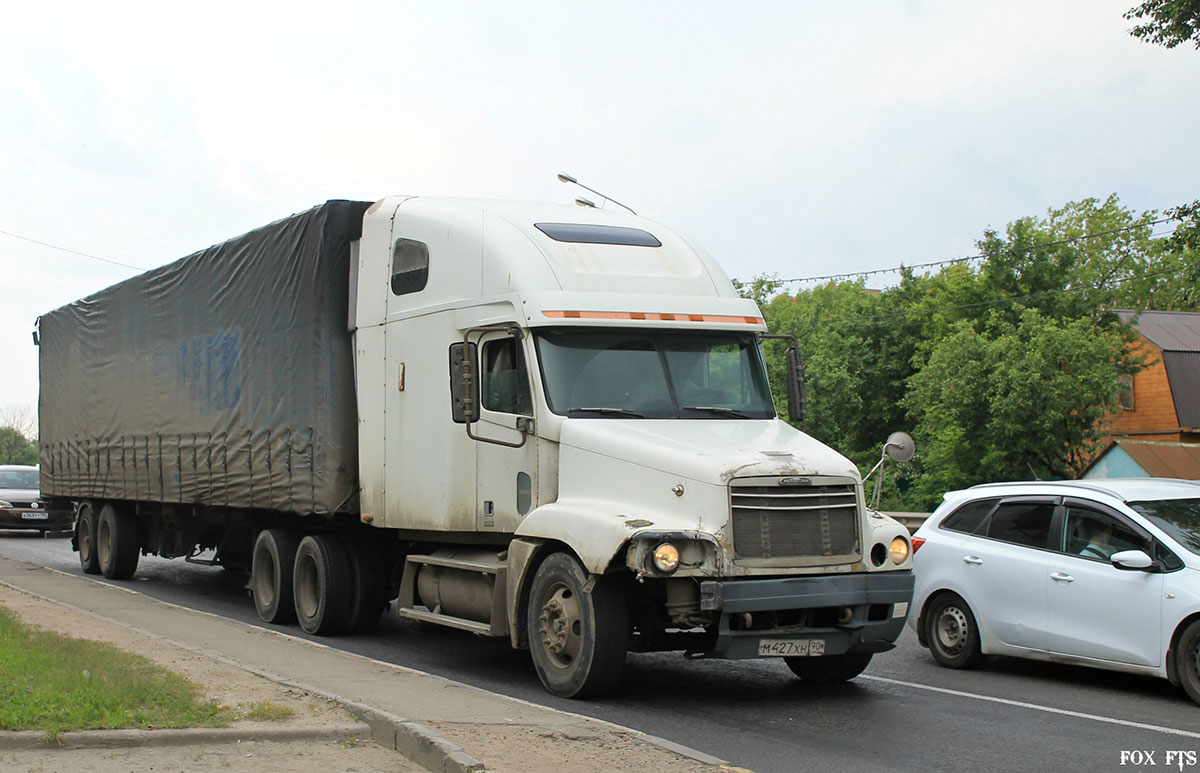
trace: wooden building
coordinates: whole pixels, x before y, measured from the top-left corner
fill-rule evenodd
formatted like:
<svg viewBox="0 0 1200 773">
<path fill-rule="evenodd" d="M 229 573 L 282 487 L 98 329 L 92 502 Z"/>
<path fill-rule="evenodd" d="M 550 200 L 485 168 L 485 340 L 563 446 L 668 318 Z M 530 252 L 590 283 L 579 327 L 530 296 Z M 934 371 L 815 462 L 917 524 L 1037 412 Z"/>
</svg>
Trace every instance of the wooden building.
<svg viewBox="0 0 1200 773">
<path fill-rule="evenodd" d="M 1105 470 L 1132 469 L 1128 464 L 1133 458 L 1148 458 L 1147 454 L 1163 452 L 1175 444 L 1200 444 L 1200 312 L 1118 311 L 1122 319 L 1132 325 L 1139 335 L 1139 348 L 1151 365 L 1125 382 L 1120 394 L 1120 408 L 1103 421 L 1104 438 L 1101 452 L 1084 471 L 1082 475 L 1105 476 Z M 1172 449 L 1169 454 L 1190 458 L 1195 455 L 1194 449 Z M 1160 464 L 1143 465 L 1147 475 L 1158 476 L 1151 470 L 1163 470 Z"/>
</svg>

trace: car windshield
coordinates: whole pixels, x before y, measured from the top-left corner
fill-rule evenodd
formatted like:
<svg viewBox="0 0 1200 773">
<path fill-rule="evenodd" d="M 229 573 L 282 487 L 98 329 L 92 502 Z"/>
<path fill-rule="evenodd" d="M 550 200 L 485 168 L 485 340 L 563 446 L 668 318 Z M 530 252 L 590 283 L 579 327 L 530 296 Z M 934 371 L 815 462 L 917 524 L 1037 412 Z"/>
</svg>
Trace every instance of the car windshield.
<svg viewBox="0 0 1200 773">
<path fill-rule="evenodd" d="M 40 485 L 40 475 L 38 469 L 28 470 L 0 470 L 0 489 L 18 489 L 37 490 Z"/>
<path fill-rule="evenodd" d="M 1129 506 L 1144 516 L 1172 537 L 1181 545 L 1196 554 L 1200 555 L 1200 498 L 1128 502 Z"/>
<path fill-rule="evenodd" d="M 536 344 L 550 410 L 561 415 L 592 418 L 675 418 L 702 419 L 775 418 L 758 341 L 752 334 L 714 331 L 687 333 L 673 331 L 553 329 L 537 332 Z"/>
</svg>

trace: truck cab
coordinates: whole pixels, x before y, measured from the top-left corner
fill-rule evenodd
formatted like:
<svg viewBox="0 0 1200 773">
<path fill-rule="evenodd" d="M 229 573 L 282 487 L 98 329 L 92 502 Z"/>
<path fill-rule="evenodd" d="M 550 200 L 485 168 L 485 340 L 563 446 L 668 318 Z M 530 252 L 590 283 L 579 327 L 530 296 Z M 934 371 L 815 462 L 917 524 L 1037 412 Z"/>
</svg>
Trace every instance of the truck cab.
<svg viewBox="0 0 1200 773">
<path fill-rule="evenodd" d="M 361 238 L 352 247 L 350 321 L 358 413 L 359 517 L 364 524 L 393 531 L 403 547 L 397 606 L 401 614 L 510 640 L 529 649 L 542 682 L 555 694 L 578 697 L 613 689 L 627 651 L 681 650 L 696 658 L 781 657 L 802 680 L 851 679 L 900 635 L 913 587 L 907 529 L 866 507 L 861 475 L 849 460 L 779 418 L 772 400 L 760 337 L 768 331 L 756 304 L 740 297 L 717 263 L 698 246 L 661 224 L 628 213 L 531 203 L 395 197 L 376 202 L 364 214 Z"/>
</svg>

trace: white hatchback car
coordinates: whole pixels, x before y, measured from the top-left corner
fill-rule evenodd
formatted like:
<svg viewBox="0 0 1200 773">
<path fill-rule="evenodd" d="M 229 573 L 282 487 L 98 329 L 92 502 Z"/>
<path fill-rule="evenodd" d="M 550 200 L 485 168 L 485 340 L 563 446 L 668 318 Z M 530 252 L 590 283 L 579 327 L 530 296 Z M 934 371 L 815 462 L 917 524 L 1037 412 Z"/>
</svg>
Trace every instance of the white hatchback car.
<svg viewBox="0 0 1200 773">
<path fill-rule="evenodd" d="M 988 484 L 946 494 L 944 501 L 913 536 L 916 584 L 909 624 L 939 664 L 952 668 L 972 667 L 989 654 L 1049 660 L 1163 677 L 1184 688 L 1193 701 L 1200 703 L 1200 481 L 1136 479 Z"/>
</svg>

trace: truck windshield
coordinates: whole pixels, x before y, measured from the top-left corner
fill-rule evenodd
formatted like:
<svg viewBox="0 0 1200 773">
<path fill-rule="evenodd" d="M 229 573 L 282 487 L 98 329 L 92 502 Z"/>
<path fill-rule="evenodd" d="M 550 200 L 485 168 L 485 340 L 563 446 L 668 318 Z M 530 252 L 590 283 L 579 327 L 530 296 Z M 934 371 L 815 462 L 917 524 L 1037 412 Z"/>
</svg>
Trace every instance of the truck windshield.
<svg viewBox="0 0 1200 773">
<path fill-rule="evenodd" d="M 686 418 L 690 419 L 775 418 L 758 342 L 752 334 L 715 331 L 689 333 L 672 331 L 553 329 L 536 332 L 536 345 L 550 410 L 560 415 L 595 418 Z"/>
</svg>

